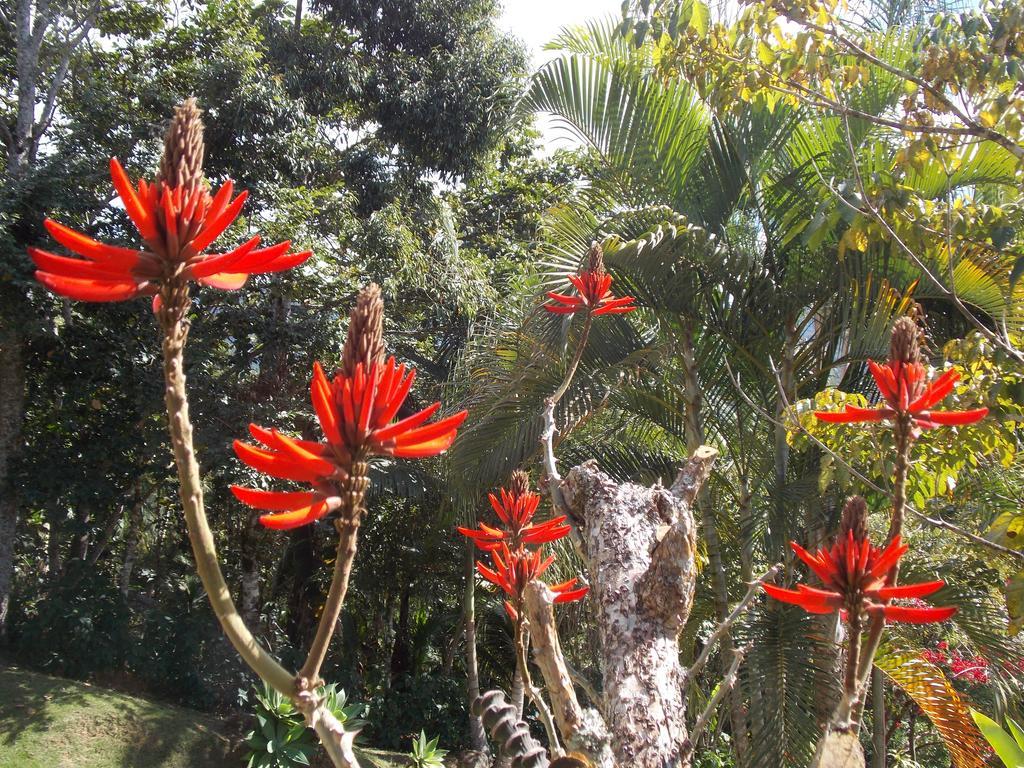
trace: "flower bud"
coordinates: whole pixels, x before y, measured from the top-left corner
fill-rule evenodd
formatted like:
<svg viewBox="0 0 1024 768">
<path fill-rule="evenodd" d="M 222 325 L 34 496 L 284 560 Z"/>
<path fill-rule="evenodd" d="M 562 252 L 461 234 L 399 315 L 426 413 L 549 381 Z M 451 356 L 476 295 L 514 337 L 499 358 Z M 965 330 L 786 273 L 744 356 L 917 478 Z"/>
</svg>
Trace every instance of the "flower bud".
<svg viewBox="0 0 1024 768">
<path fill-rule="evenodd" d="M 845 539 L 848 532 L 853 531 L 853 538 L 857 541 L 862 541 L 868 537 L 868 512 L 865 500 L 859 496 L 852 496 L 847 500 L 843 509 L 840 527 L 840 538 Z"/>
<path fill-rule="evenodd" d="M 172 188 L 183 188 L 187 193 L 199 187 L 203 179 L 204 142 L 203 137 L 204 128 L 195 98 L 189 98 L 175 109 L 175 113 L 164 139 L 164 148 L 158 178 Z"/>
<path fill-rule="evenodd" d="M 350 321 L 347 338 L 342 351 L 342 372 L 347 376 L 354 376 L 358 364 L 362 363 L 364 370 L 369 370 L 371 366 L 384 364 L 383 335 L 383 302 L 379 285 L 370 282 L 359 294 L 350 315 Z"/>
</svg>

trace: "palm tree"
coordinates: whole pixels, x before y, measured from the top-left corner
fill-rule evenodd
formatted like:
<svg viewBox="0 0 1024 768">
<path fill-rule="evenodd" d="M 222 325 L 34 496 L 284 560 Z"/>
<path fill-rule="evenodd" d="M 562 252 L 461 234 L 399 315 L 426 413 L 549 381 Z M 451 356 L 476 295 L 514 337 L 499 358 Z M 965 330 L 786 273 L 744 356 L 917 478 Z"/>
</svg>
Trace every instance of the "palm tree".
<svg viewBox="0 0 1024 768">
<path fill-rule="evenodd" d="M 785 418 L 791 404 L 830 385 L 866 390 L 863 359 L 884 354 L 892 319 L 908 311 L 921 266 L 893 242 L 851 254 L 842 242 L 850 224 L 834 194 L 836 180 L 886 167 L 898 148 L 869 123 L 840 125 L 836 119 L 779 105 L 772 113 L 745 105 L 717 111 L 706 96 L 711 85 L 656 71 L 654 43 L 632 44 L 609 18 L 564 31 L 554 44 L 564 52 L 536 73 L 526 106 L 553 114 L 579 136 L 595 155 L 597 170 L 574 198 L 548 213 L 537 273 L 544 287 L 559 287 L 578 267 L 592 240 L 600 241 L 617 285 L 637 297 L 644 310 L 596 325 L 573 386 L 556 411 L 563 463 L 592 458 L 618 478 L 640 481 L 671 477 L 680 460 L 703 441 L 715 445 L 725 459 L 699 502 L 708 564 L 685 641 L 692 647 L 701 631 L 700 617 L 721 620 L 757 572 L 785 558 L 787 540 L 820 545 L 835 528 L 840 500 L 836 488 L 819 489 L 822 452 L 792 450 Z M 806 765 L 831 707 L 838 651 L 833 624 L 774 606 L 757 606 L 724 642 L 720 659 L 725 668 L 736 643 L 753 645 L 730 699 L 729 727 L 738 765 L 760 766 Z M 474 421 L 456 446 L 452 464 L 468 488 L 492 485 L 538 457 L 541 403 L 561 379 L 565 348 L 574 348 L 573 327 L 528 305 L 512 307 L 469 344 L 463 363 Z M 1007 299 L 1005 262 L 962 251 L 952 272 L 960 295 L 987 316 L 1020 322 Z M 977 150 L 954 177 L 937 178 L 927 165 L 911 180 L 921 194 L 939 195 L 1004 180 L 1011 171 L 999 153 Z M 881 78 L 859 96 L 858 108 L 882 112 L 899 98 L 899 83 Z M 963 630 L 998 656 L 1010 651 L 977 627 L 977 616 L 992 607 L 975 609 Z M 909 35 L 885 33 L 890 57 L 905 56 Z M 915 296 L 944 299 L 940 288 L 922 285 Z M 935 303 L 931 312 L 955 316 L 946 305 Z"/>
</svg>

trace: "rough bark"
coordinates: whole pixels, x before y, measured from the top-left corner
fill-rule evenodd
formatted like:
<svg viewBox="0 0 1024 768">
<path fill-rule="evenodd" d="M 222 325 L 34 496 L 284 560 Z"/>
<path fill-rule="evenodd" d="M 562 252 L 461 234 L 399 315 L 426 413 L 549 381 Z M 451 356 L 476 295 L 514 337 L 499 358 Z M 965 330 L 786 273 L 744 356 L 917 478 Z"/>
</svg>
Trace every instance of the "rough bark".
<svg viewBox="0 0 1024 768">
<path fill-rule="evenodd" d="M 582 533 L 603 657 L 603 678 L 606 703 L 605 717 L 611 730 L 613 751 L 618 765 L 633 768 L 659 768 L 690 765 L 680 754 L 686 738 L 683 670 L 679 662 L 678 633 L 690 614 L 696 578 L 696 526 L 690 508 L 717 455 L 712 448 L 702 447 L 695 452 L 670 488 L 619 484 L 589 461 L 573 469 L 562 483 L 563 497 L 577 518 L 583 521 Z"/>
<path fill-rule="evenodd" d="M 872 733 L 873 749 L 872 768 L 886 768 L 886 738 L 887 722 L 885 704 L 883 678 L 879 669 L 874 667 L 871 674 L 872 696 L 872 709 L 873 721 Z"/>
<path fill-rule="evenodd" d="M 534 658 L 543 676 L 551 701 L 551 707 L 558 730 L 567 749 L 585 754 L 596 768 L 614 768 L 615 763 L 610 746 L 608 729 L 600 713 L 592 709 L 585 709 L 579 704 L 570 674 L 561 649 L 554 616 L 554 594 L 542 581 L 533 581 L 527 586 L 525 594 L 525 609 L 528 617 Z"/>
</svg>

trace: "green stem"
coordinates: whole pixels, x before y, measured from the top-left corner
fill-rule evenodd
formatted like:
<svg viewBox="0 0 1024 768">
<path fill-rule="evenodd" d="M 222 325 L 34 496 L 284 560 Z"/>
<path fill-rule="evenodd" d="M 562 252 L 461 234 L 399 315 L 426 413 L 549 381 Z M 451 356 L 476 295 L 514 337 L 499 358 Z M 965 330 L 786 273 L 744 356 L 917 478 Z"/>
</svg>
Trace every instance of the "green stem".
<svg viewBox="0 0 1024 768">
<path fill-rule="evenodd" d="M 197 571 L 215 614 L 225 634 L 247 665 L 263 680 L 280 693 L 291 697 L 294 692 L 294 677 L 267 652 L 252 635 L 237 610 L 220 568 L 214 539 L 205 513 L 202 488 L 193 443 L 184 369 L 184 350 L 188 330 L 186 321 L 179 318 L 165 329 L 162 345 L 165 398 L 172 448 L 177 468 L 181 496 L 189 538 L 195 558 Z"/>
<path fill-rule="evenodd" d="M 900 414 L 895 427 L 895 437 L 897 453 L 894 479 L 893 504 L 886 544 L 891 543 L 897 536 L 901 536 L 906 506 L 906 486 L 910 463 L 910 454 L 913 440 L 911 435 L 912 421 L 909 414 Z M 870 676 L 874 658 L 880 644 L 885 623 L 884 616 L 879 615 L 872 618 L 867 641 L 863 647 L 858 668 L 859 692 L 863 692 Z M 887 574 L 886 585 L 891 586 L 896 584 L 899 572 L 898 561 Z M 864 706 L 864 699 L 860 698 L 857 705 L 857 722 Z"/>
<path fill-rule="evenodd" d="M 298 684 L 302 689 L 311 690 L 323 684 L 318 675 L 324 661 L 342 609 L 357 548 L 358 531 L 360 524 L 360 515 L 357 510 L 355 515 L 346 516 L 338 520 L 337 525 L 339 537 L 334 568 L 327 599 L 318 624 L 316 633 L 305 662 L 298 675 Z"/>
<path fill-rule="evenodd" d="M 584 325 L 577 343 L 577 347 L 573 357 L 566 371 L 566 375 L 558 388 L 548 400 L 553 405 L 558 403 L 568 389 L 578 367 L 585 349 L 592 324 L 592 314 L 588 311 L 586 315 Z"/>
</svg>

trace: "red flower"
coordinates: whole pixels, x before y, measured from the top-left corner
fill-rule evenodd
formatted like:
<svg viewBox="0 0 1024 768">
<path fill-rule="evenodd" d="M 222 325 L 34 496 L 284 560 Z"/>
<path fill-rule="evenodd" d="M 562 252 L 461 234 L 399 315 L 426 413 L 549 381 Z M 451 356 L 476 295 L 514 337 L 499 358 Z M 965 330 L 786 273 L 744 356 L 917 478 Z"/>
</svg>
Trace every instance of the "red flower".
<svg viewBox="0 0 1024 768">
<path fill-rule="evenodd" d="M 115 157 L 109 162 L 113 182 L 127 213 L 147 246 L 145 251 L 107 245 L 49 219 L 43 223 L 55 240 L 80 258 L 70 258 L 32 247 L 28 252 L 38 268 L 35 277 L 54 293 L 82 301 L 118 301 L 157 293 L 162 282 L 172 279 L 195 280 L 208 286 L 228 290 L 240 289 L 250 275 L 287 270 L 307 260 L 312 252 L 288 253 L 289 241 L 261 249 L 258 235 L 226 254 L 203 253 L 238 216 L 247 195 L 244 191 L 232 199 L 233 184 L 228 180 L 213 197 L 203 184 L 170 187 L 164 180 L 149 184 L 141 180 L 135 188 Z"/>
<path fill-rule="evenodd" d="M 525 472 L 517 469 L 512 475 L 510 489 L 501 488 L 498 496 L 489 493 L 489 500 L 502 525 L 499 529 L 480 522 L 477 529 L 459 527 L 458 531 L 472 540 L 481 549 L 491 553 L 493 569 L 477 560 L 477 569 L 483 578 L 500 587 L 510 598 L 504 602 L 506 610 L 513 621 L 517 621 L 526 585 L 544 572 L 554 559 L 554 555 L 542 560 L 543 544 L 561 539 L 568 535 L 571 529 L 566 523 L 566 516 L 559 516 L 540 524 L 531 524 L 541 497 L 529 491 L 529 481 Z M 568 602 L 580 599 L 588 592 L 589 587 L 574 588 L 579 580 L 574 579 L 548 587 L 557 594 L 553 602 Z M 529 545 L 537 545 L 537 550 L 530 550 Z"/>
<path fill-rule="evenodd" d="M 415 458 L 438 455 L 450 446 L 467 414 L 463 411 L 430 424 L 424 424 L 441 407 L 438 402 L 404 419 L 392 421 L 405 401 L 415 377 L 415 371 L 398 364 L 392 356 L 385 364 L 372 363 L 367 371 L 360 362 L 351 377 L 339 372 L 329 382 L 318 362 L 314 364 L 310 398 L 326 441 L 314 442 L 294 439 L 250 424 L 250 433 L 263 447 L 235 440 L 234 449 L 239 458 L 250 466 L 275 477 L 313 485 L 313 492 L 284 492 L 262 491 L 232 486 L 232 492 L 245 504 L 277 513 L 262 516 L 259 522 L 270 528 L 287 529 L 313 522 L 339 506 L 338 486 L 346 480 L 354 464 L 375 456 Z"/>
<path fill-rule="evenodd" d="M 533 552 L 525 548 L 513 550 L 503 543 L 490 551 L 494 569 L 489 568 L 478 560 L 477 570 L 484 579 L 500 587 L 509 598 L 504 603 L 506 611 L 512 620 L 516 621 L 521 610 L 524 590 L 529 583 L 543 574 L 555 559 L 553 554 L 542 560 L 542 546 Z M 579 579 L 574 578 L 565 582 L 547 587 L 556 594 L 555 603 L 571 602 L 582 599 L 589 591 L 589 587 L 574 588 Z"/>
<path fill-rule="evenodd" d="M 814 556 L 792 541 L 791 547 L 824 584 L 824 590 L 800 584 L 794 591 L 765 583 L 764 589 L 772 597 L 783 602 L 798 605 L 810 613 L 865 612 L 870 615 L 883 615 L 887 620 L 911 623 L 929 623 L 945 620 L 957 612 L 955 607 L 921 607 L 890 605 L 890 600 L 926 597 L 944 587 L 943 581 L 897 586 L 885 586 L 886 576 L 908 549 L 897 536 L 886 548 L 875 548 L 866 537 L 857 538 L 852 530 L 847 530 L 845 535 L 840 535 L 831 550 L 823 548 Z"/>
<path fill-rule="evenodd" d="M 540 524 L 530 524 L 539 504 L 540 498 L 538 494 L 528 492 L 520 494 L 500 488 L 500 499 L 494 494 L 489 494 L 489 500 L 500 521 L 506 526 L 506 530 L 496 529 L 480 521 L 478 529 L 458 527 L 459 532 L 472 539 L 479 548 L 486 551 L 494 551 L 504 542 L 514 549 L 523 544 L 541 544 L 558 540 L 567 535 L 571 529 L 565 524 L 566 516 L 559 516 Z"/>
<path fill-rule="evenodd" d="M 637 308 L 631 305 L 635 299 L 628 296 L 620 298 L 613 297 L 610 292 L 612 277 L 605 272 L 603 262 L 603 252 L 596 242 L 591 248 L 587 267 L 580 270 L 579 275 L 569 275 L 568 279 L 578 291 L 578 295 L 574 296 L 549 291 L 546 295 L 556 303 L 543 305 L 550 312 L 557 314 L 572 314 L 580 310 L 585 310 L 593 315 L 610 314 L 625 314 Z"/>
</svg>

